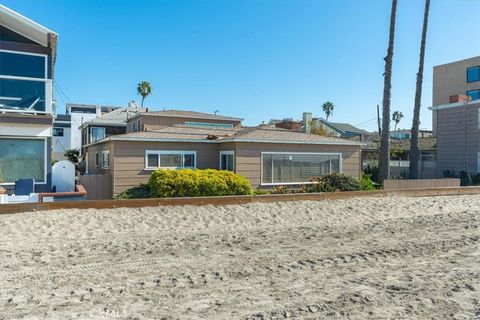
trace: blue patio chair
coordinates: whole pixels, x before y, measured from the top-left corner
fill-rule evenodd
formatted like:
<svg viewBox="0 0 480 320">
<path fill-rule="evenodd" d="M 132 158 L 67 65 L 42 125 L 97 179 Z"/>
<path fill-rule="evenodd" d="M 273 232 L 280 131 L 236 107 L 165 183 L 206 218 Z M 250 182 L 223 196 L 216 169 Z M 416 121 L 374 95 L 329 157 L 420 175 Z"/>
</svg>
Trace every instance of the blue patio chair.
<svg viewBox="0 0 480 320">
<path fill-rule="evenodd" d="M 15 182 L 15 195 L 29 195 L 34 192 L 34 179 L 17 179 Z"/>
</svg>

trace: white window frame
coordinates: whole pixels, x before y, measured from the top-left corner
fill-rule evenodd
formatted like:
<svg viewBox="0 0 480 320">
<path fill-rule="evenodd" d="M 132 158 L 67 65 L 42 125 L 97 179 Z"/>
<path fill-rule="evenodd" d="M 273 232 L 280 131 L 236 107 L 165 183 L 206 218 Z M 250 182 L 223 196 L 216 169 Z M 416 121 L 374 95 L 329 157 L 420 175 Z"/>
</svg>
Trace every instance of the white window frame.
<svg viewBox="0 0 480 320">
<path fill-rule="evenodd" d="M 234 150 L 223 150 L 219 152 L 219 170 L 222 170 L 222 155 L 232 155 L 233 157 L 233 171 L 231 172 L 235 172 L 236 167 L 235 164 L 235 154 Z"/>
<path fill-rule="evenodd" d="M 105 169 L 109 169 L 110 165 L 110 151 L 108 150 L 103 150 L 102 153 L 102 168 Z M 107 155 L 108 159 L 108 163 L 109 164 L 105 165 L 105 155 Z"/>
<path fill-rule="evenodd" d="M 264 183 L 263 180 L 263 158 L 265 154 L 289 154 L 293 155 L 297 154 L 302 155 L 322 155 L 335 156 L 339 156 L 339 172 L 337 173 L 343 173 L 343 160 L 342 153 L 328 152 L 261 152 L 260 167 L 260 177 L 261 185 L 264 186 L 287 185 L 296 185 L 311 184 L 314 182 L 297 182 L 275 183 Z"/>
<path fill-rule="evenodd" d="M 47 180 L 47 168 L 48 168 L 47 164 L 48 160 L 48 156 L 47 152 L 48 148 L 47 149 L 48 142 L 46 137 L 30 137 L 10 136 L 3 136 L 0 138 L 5 139 L 15 139 L 36 140 L 43 140 L 44 142 L 44 158 L 45 156 L 44 165 L 44 175 L 43 182 L 40 182 L 34 181 L 35 186 L 36 185 L 46 185 L 48 181 Z M 3 183 L 3 181 L 0 185 L 7 185 L 5 186 L 11 185 L 15 185 L 15 182 L 7 182 Z"/>
<path fill-rule="evenodd" d="M 197 166 L 197 152 L 192 150 L 145 150 L 145 170 L 169 169 L 189 169 L 196 168 Z M 160 158 L 163 153 L 165 155 L 178 154 L 182 155 L 182 164 L 184 163 L 184 157 L 186 154 L 193 155 L 194 157 L 194 166 L 192 167 L 185 167 L 182 165 L 182 167 L 161 167 L 160 164 Z M 148 155 L 151 155 L 149 154 L 154 154 L 158 156 L 158 167 L 149 167 L 148 164 Z"/>
</svg>

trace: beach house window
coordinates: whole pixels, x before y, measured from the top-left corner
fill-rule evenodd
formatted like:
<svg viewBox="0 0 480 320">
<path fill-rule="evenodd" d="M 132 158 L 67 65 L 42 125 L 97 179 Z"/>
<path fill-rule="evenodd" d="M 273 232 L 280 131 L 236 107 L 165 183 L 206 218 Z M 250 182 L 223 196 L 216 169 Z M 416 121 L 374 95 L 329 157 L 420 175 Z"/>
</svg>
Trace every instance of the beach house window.
<svg viewBox="0 0 480 320">
<path fill-rule="evenodd" d="M 101 127 L 92 127 L 91 129 L 90 127 L 91 133 L 91 141 L 89 142 L 95 142 L 101 140 L 105 138 L 105 128 Z"/>
<path fill-rule="evenodd" d="M 219 165 L 220 170 L 223 170 L 234 171 L 234 151 L 220 151 L 220 167 Z"/>
<path fill-rule="evenodd" d="M 53 136 L 62 137 L 64 136 L 64 128 L 53 128 Z"/>
<path fill-rule="evenodd" d="M 34 139 L 0 138 L 0 183 L 5 184 L 13 184 L 16 180 L 25 178 L 30 179 L 34 179 L 36 183 L 46 183 L 46 170 L 47 162 L 46 139 Z"/>
<path fill-rule="evenodd" d="M 99 155 L 97 151 L 95 154 L 95 167 L 99 167 Z"/>
<path fill-rule="evenodd" d="M 289 184 L 300 184 L 309 183 L 312 177 L 316 177 L 330 174 L 336 172 L 342 172 L 341 163 L 342 159 L 341 154 L 335 153 L 313 153 L 263 152 L 262 155 L 262 185 Z"/>
<path fill-rule="evenodd" d="M 480 66 L 476 66 L 468 68 L 467 69 L 467 83 L 473 82 L 480 81 Z"/>
<path fill-rule="evenodd" d="M 109 162 L 110 164 L 109 157 L 109 150 L 106 150 L 102 151 L 102 167 L 107 169 L 108 167 L 109 169 Z"/>
<path fill-rule="evenodd" d="M 185 126 L 199 127 L 203 127 L 222 128 L 233 128 L 233 124 L 223 123 L 216 123 L 198 122 L 187 122 L 189 121 L 185 122 Z"/>
<path fill-rule="evenodd" d="M 160 168 L 169 169 L 196 168 L 196 151 L 177 151 L 155 150 L 147 150 L 145 153 L 145 168 L 148 170 L 152 170 Z"/>
<path fill-rule="evenodd" d="M 47 56 L 43 54 L 37 54 L 4 50 L 0 50 L 0 109 L 21 110 L 46 111 L 46 102 L 51 98 L 46 97 L 51 94 L 51 80 L 48 79 Z"/>
<path fill-rule="evenodd" d="M 478 89 L 476 90 L 471 90 L 466 92 L 466 93 L 471 99 L 472 100 L 476 100 L 480 99 L 480 90 Z"/>
</svg>

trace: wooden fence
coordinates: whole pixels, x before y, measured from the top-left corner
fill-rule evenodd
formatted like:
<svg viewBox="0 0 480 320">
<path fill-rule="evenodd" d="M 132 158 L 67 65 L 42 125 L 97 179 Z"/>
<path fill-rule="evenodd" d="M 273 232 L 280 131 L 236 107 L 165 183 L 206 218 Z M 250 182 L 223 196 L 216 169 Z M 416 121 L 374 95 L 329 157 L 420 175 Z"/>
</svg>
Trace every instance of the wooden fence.
<svg viewBox="0 0 480 320">
<path fill-rule="evenodd" d="M 96 174 L 94 175 L 80 175 L 80 183 L 85 189 L 87 193 L 87 200 L 95 200 L 112 199 L 112 193 L 111 176 L 108 174 Z"/>
<path fill-rule="evenodd" d="M 411 180 L 407 179 L 391 180 L 385 180 L 383 187 L 386 190 L 400 190 L 423 189 L 439 188 L 456 187 L 460 187 L 460 179 L 449 178 L 447 179 L 425 179 Z"/>
<path fill-rule="evenodd" d="M 312 201 L 343 199 L 359 197 L 373 197 L 394 196 L 415 197 L 461 195 L 480 195 L 480 187 L 449 187 L 447 188 L 419 189 L 403 190 L 383 190 L 361 191 L 318 193 L 248 196 L 196 197 L 198 198 L 161 198 L 118 200 L 93 200 L 64 202 L 36 203 L 6 204 L 0 205 L 0 214 L 7 214 L 45 210 L 64 209 L 68 209 L 77 208 L 82 209 L 93 208 L 97 209 L 127 207 L 179 206 L 190 205 L 196 206 L 211 205 L 219 206 L 224 205 L 243 204 L 255 202 L 272 202 L 301 201 L 305 200 Z"/>
</svg>

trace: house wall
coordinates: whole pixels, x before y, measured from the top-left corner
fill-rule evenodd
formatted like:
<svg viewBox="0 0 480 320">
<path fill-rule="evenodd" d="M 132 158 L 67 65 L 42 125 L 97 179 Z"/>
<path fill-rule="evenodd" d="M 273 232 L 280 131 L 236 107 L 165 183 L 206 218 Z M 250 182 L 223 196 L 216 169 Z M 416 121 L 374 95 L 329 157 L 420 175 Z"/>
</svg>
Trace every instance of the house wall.
<svg viewBox="0 0 480 320">
<path fill-rule="evenodd" d="M 475 173 L 479 172 L 478 152 L 480 151 L 480 142 L 479 115 L 480 103 L 442 109 L 437 110 L 438 119 L 437 138 L 437 176 L 442 178 L 444 170 L 454 170 L 457 175 L 461 170 L 467 171 L 467 159 L 470 172 Z"/>
<path fill-rule="evenodd" d="M 87 147 L 85 151 L 86 153 L 86 174 L 104 175 L 105 178 L 111 180 L 109 185 L 113 185 L 114 170 L 115 170 L 114 154 L 115 146 L 113 142 L 107 141 L 108 142 L 101 143 Z M 109 165 L 108 169 L 102 167 L 102 151 L 109 150 L 110 154 Z M 99 164 L 97 167 L 95 164 L 95 154 L 98 152 L 99 158 Z M 111 190 L 105 194 L 107 194 L 109 198 L 113 197 L 113 190 Z M 89 191 L 87 188 L 87 194 Z"/>
<path fill-rule="evenodd" d="M 254 187 L 259 186 L 261 182 L 261 152 L 297 152 L 342 153 L 342 173 L 360 178 L 360 145 L 314 145 L 259 143 L 236 143 L 235 149 L 236 155 L 236 173 L 244 176 L 248 178 Z"/>
<path fill-rule="evenodd" d="M 197 155 L 196 163 L 198 168 L 202 169 L 213 168 L 218 169 L 219 157 L 219 145 L 214 143 L 183 143 L 161 142 L 145 142 L 137 141 L 133 142 L 123 141 L 115 141 L 115 156 L 113 159 L 115 167 L 113 185 L 113 193 L 116 195 L 130 188 L 137 186 L 141 183 L 146 183 L 152 171 L 150 170 L 145 170 L 145 150 L 168 150 L 191 151 L 196 151 Z"/>
<path fill-rule="evenodd" d="M 433 79 L 432 102 L 433 106 L 448 104 L 450 96 L 459 94 L 466 95 L 466 92 L 470 90 L 480 89 L 480 81 L 469 83 L 467 83 L 467 68 L 480 65 L 480 56 L 475 57 L 442 65 L 435 66 L 433 70 Z M 433 110 L 432 113 L 432 120 L 433 134 L 436 135 L 437 127 L 438 127 L 437 120 L 438 116 L 437 111 Z"/>
<path fill-rule="evenodd" d="M 195 118 L 178 117 L 174 117 L 168 116 L 169 117 L 161 116 L 149 115 L 141 114 L 140 116 L 133 118 L 133 120 L 128 121 L 127 131 L 132 133 L 133 129 L 133 123 L 140 120 L 140 128 L 144 127 L 144 130 L 157 130 L 162 127 L 176 125 L 180 124 L 183 125 L 187 122 L 195 122 L 212 123 L 227 124 L 231 124 L 235 127 L 241 127 L 241 121 L 221 120 L 215 120 Z"/>
<path fill-rule="evenodd" d="M 71 144 L 70 146 L 71 138 L 71 128 L 69 127 L 62 127 L 58 127 L 63 129 L 63 136 L 54 136 L 52 137 L 53 141 L 53 160 L 61 160 L 66 159 L 64 155 L 65 151 L 71 149 Z M 58 126 L 54 124 L 54 129 Z"/>
</svg>

